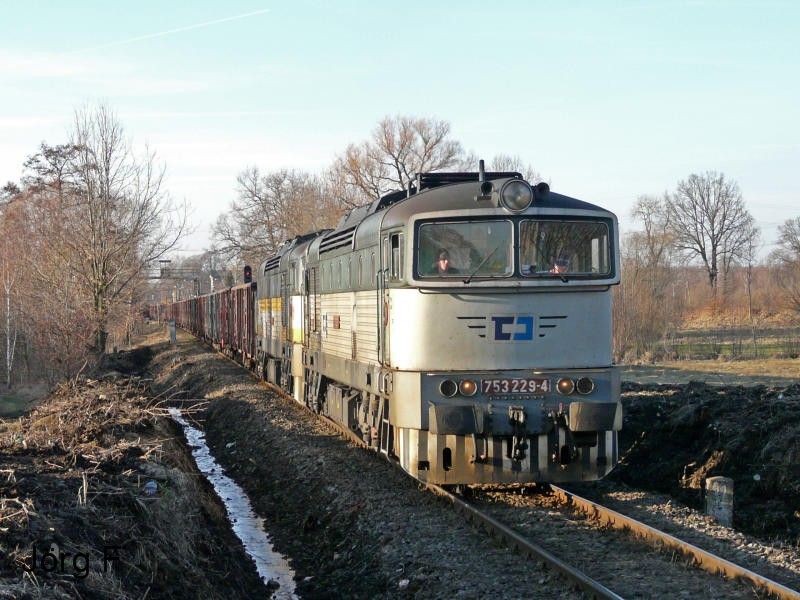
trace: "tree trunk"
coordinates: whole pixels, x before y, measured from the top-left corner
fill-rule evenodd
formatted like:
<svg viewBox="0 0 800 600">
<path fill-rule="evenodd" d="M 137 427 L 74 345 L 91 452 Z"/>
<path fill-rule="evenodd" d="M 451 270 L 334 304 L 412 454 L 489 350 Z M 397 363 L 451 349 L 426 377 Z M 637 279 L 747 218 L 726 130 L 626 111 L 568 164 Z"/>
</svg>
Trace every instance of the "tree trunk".
<svg viewBox="0 0 800 600">
<path fill-rule="evenodd" d="M 108 336 L 107 325 L 108 315 L 104 297 L 102 292 L 99 291 L 95 293 L 95 325 L 96 329 L 95 338 L 95 353 L 101 358 L 106 352 L 106 345 Z"/>
<path fill-rule="evenodd" d="M 11 380 L 17 338 L 17 329 L 14 325 L 14 330 L 12 335 L 12 322 L 11 313 L 10 292 L 6 289 L 6 325 L 5 329 L 6 339 L 6 375 L 7 379 L 6 384 L 7 389 L 11 390 L 12 378 Z"/>
</svg>

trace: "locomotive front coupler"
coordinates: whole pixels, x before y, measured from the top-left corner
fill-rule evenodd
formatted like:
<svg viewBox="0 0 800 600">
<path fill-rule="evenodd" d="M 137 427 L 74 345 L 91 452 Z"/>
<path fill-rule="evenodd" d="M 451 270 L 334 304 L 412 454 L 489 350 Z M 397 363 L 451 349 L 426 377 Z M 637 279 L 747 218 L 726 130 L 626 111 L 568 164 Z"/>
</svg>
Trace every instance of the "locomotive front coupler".
<svg viewBox="0 0 800 600">
<path fill-rule="evenodd" d="M 564 406 L 560 402 L 558 412 L 554 411 L 549 412 L 548 416 L 552 421 L 554 427 L 563 429 L 565 434 L 565 444 L 559 447 L 557 441 L 551 448 L 550 456 L 553 463 L 557 463 L 564 468 L 572 462 L 578 457 L 578 451 L 568 424 L 568 415 L 564 410 Z"/>
<path fill-rule="evenodd" d="M 512 460 L 521 461 L 526 458 L 526 451 L 528 448 L 527 438 L 526 415 L 524 407 L 520 406 L 508 406 L 508 413 L 509 420 L 512 426 L 513 437 L 512 444 L 513 451 L 512 456 Z"/>
</svg>

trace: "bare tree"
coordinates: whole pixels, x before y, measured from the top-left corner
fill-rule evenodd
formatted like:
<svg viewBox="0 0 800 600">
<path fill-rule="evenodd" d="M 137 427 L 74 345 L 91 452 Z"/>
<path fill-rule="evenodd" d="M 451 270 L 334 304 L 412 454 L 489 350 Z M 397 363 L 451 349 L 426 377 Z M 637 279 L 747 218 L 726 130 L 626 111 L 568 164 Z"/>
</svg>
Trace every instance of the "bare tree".
<svg viewBox="0 0 800 600">
<path fill-rule="evenodd" d="M 491 170 L 496 171 L 515 171 L 521 173 L 529 183 L 534 184 L 544 181 L 539 172 L 535 170 L 531 164 L 525 164 L 521 157 L 517 155 L 498 154 L 494 156 L 490 163 Z M 478 161 L 474 161 L 471 166 L 467 166 L 468 170 L 473 170 Z"/>
<path fill-rule="evenodd" d="M 668 336 L 669 331 L 675 327 L 679 311 L 679 298 L 669 292 L 670 286 L 674 292 L 675 270 L 673 265 L 674 248 L 668 226 L 670 217 L 666 197 L 640 196 L 632 210 L 632 217 L 643 225 L 643 230 L 630 232 L 625 238 L 622 251 L 622 285 L 615 291 L 614 314 L 614 333 L 615 349 L 618 355 L 635 358 L 663 353 L 658 347 Z"/>
<path fill-rule="evenodd" d="M 15 292 L 16 283 L 20 273 L 19 257 L 15 255 L 14 237 L 10 233 L 7 220 L 3 220 L 0 229 L 0 286 L 2 286 L 4 315 L 4 322 L 6 387 L 10 390 L 12 383 L 12 376 L 19 330 Z"/>
<path fill-rule="evenodd" d="M 800 217 L 786 220 L 779 228 L 779 236 L 777 249 L 770 256 L 771 261 L 775 264 L 774 275 L 779 287 L 783 292 L 793 310 L 800 313 Z"/>
<path fill-rule="evenodd" d="M 758 254 L 760 247 L 760 232 L 758 228 L 753 227 L 751 230 L 751 235 L 747 236 L 741 253 L 741 257 L 745 265 L 745 271 L 746 291 L 748 306 L 748 319 L 750 323 L 753 348 L 753 356 L 756 357 L 758 353 L 757 343 L 756 326 L 753 307 L 753 296 L 752 291 L 754 276 L 754 268 L 758 260 Z"/>
<path fill-rule="evenodd" d="M 669 227 L 676 247 L 691 258 L 699 258 L 705 267 L 712 292 L 716 292 L 720 267 L 726 270 L 744 246 L 747 236 L 752 235 L 753 220 L 746 208 L 737 184 L 720 173 L 708 172 L 702 175 L 694 174 L 679 182 L 676 192 L 671 195 L 668 207 L 670 220 Z"/>
<path fill-rule="evenodd" d="M 49 191 L 55 192 L 61 199 L 64 193 L 77 187 L 77 175 L 75 168 L 74 159 L 80 149 L 72 144 L 62 144 L 51 146 L 42 141 L 38 154 L 30 155 L 23 165 L 26 170 L 26 174 L 22 180 L 23 185 L 30 191 L 34 192 Z"/>
<path fill-rule="evenodd" d="M 733 277 L 732 269 L 734 265 L 741 265 L 746 268 L 754 258 L 752 252 L 757 251 L 760 237 L 760 229 L 756 224 L 754 219 L 748 214 L 741 222 L 740 226 L 736 229 L 731 229 L 722 241 L 721 259 L 723 280 L 723 294 L 726 299 L 732 293 Z"/>
<path fill-rule="evenodd" d="M 68 159 L 63 166 L 59 156 L 58 167 L 50 177 L 50 188 L 56 187 L 60 202 L 50 206 L 51 212 L 43 222 L 49 226 L 48 241 L 58 251 L 59 271 L 63 277 L 72 277 L 77 287 L 91 298 L 91 311 L 95 337 L 94 348 L 99 355 L 105 352 L 110 313 L 129 298 L 126 292 L 136 285 L 150 264 L 175 246 L 184 233 L 186 225 L 186 209 L 174 204 L 164 189 L 164 168 L 156 162 L 155 154 L 146 149 L 144 156 L 137 156 L 126 138 L 121 123 L 107 106 L 101 106 L 93 110 L 85 109 L 76 111 L 69 144 L 64 146 Z M 61 174 L 68 171 L 74 183 L 65 195 Z"/>
<path fill-rule="evenodd" d="M 653 295 L 658 296 L 663 293 L 669 277 L 664 277 L 665 273 L 671 266 L 672 252 L 674 248 L 674 240 L 670 230 L 670 213 L 668 209 L 669 201 L 668 194 L 661 197 L 643 195 L 638 198 L 631 212 L 633 218 L 642 223 L 643 230 L 632 236 L 640 248 L 639 254 L 643 261 L 643 266 L 648 272 L 648 281 Z"/>
<path fill-rule="evenodd" d="M 779 228 L 779 237 L 778 244 L 781 251 L 787 256 L 800 259 L 800 216 L 795 218 L 786 220 Z"/>
<path fill-rule="evenodd" d="M 237 198 L 231 203 L 230 210 L 219 217 L 213 229 L 216 250 L 226 257 L 254 264 L 276 251 L 282 241 L 297 235 L 333 226 L 341 215 L 341 208 L 327 190 L 326 181 L 304 172 L 285 169 L 262 174 L 257 167 L 250 167 L 237 176 Z"/>
<path fill-rule="evenodd" d="M 336 158 L 332 167 L 334 172 L 333 179 L 338 180 L 345 191 L 342 201 L 352 206 L 369 202 L 392 190 L 406 189 L 416 173 L 442 170 L 456 166 L 463 152 L 461 143 L 450 139 L 450 126 L 448 122 L 431 118 L 403 116 L 383 117 L 369 139 L 359 144 L 350 144 L 343 154 Z"/>
<path fill-rule="evenodd" d="M 12 200 L 13 198 L 21 193 L 21 190 L 17 184 L 11 181 L 10 181 L 3 185 L 0 189 L 0 206 Z"/>
</svg>

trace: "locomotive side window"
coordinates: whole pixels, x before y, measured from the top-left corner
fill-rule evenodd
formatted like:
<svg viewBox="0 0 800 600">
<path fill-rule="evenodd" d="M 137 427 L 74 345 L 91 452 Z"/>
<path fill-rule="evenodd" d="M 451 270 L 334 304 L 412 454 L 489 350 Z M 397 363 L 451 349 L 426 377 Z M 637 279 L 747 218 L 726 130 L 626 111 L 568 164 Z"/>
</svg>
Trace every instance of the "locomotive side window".
<svg viewBox="0 0 800 600">
<path fill-rule="evenodd" d="M 403 267 L 403 234 L 392 234 L 390 238 L 391 266 L 390 264 L 390 279 L 394 281 L 402 279 Z"/>
<path fill-rule="evenodd" d="M 507 277 L 513 275 L 512 244 L 513 239 L 512 222 L 505 220 L 475 221 L 426 223 L 420 226 L 417 242 L 417 271 L 421 277 L 462 277 L 466 276 L 485 277 Z"/>
<path fill-rule="evenodd" d="M 572 222 L 540 220 L 520 222 L 520 270 L 523 276 L 543 277 L 552 276 L 577 275 L 593 277 L 606 277 L 611 274 L 609 232 L 607 224 L 603 222 L 579 221 Z"/>
</svg>

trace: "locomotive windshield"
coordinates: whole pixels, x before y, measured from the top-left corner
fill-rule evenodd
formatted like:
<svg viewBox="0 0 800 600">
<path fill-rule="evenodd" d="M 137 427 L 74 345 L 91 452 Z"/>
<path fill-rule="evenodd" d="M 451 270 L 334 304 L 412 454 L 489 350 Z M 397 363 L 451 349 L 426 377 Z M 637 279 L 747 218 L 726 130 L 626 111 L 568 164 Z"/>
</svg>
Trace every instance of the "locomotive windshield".
<svg viewBox="0 0 800 600">
<path fill-rule="evenodd" d="M 512 222 L 503 220 L 440 222 L 423 224 L 419 229 L 417 263 L 417 271 L 421 277 L 507 277 L 513 275 Z"/>
<path fill-rule="evenodd" d="M 609 227 L 603 222 L 575 221 L 527 220 L 520 223 L 520 271 L 523 276 L 534 277 L 562 277 L 569 275 L 604 277 L 609 275 L 611 271 L 609 254 Z"/>
</svg>

